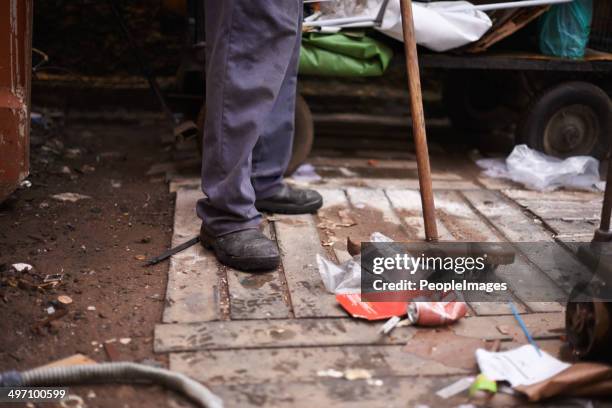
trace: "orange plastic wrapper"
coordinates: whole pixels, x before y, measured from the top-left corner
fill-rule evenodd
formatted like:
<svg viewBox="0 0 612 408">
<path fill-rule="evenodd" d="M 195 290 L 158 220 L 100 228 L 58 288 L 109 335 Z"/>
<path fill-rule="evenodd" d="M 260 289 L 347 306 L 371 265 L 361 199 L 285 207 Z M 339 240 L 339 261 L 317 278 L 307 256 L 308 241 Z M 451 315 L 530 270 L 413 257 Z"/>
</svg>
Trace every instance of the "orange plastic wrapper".
<svg viewBox="0 0 612 408">
<path fill-rule="evenodd" d="M 337 294 L 336 297 L 337 302 L 349 313 L 354 317 L 370 320 L 379 320 L 388 319 L 395 316 L 402 316 L 406 314 L 406 302 L 362 302 L 360 293 L 352 293 L 350 294 Z"/>
<path fill-rule="evenodd" d="M 412 324 L 422 326 L 441 326 L 450 324 L 465 316 L 467 312 L 467 306 L 464 302 L 458 301 L 445 302 L 439 301 L 437 302 L 413 302 L 408 305 L 407 312 L 408 318 Z"/>
</svg>

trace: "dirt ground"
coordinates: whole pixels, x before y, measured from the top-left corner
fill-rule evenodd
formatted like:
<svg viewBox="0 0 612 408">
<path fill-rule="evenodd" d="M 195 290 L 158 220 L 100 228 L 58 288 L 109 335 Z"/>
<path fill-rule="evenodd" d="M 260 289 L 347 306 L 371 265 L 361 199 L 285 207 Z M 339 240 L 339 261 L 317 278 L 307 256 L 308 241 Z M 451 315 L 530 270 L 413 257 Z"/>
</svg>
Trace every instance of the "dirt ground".
<svg viewBox="0 0 612 408">
<path fill-rule="evenodd" d="M 163 178 L 152 178 L 145 175 L 150 165 L 172 154 L 160 144 L 160 133 L 168 130 L 155 120 L 118 123 L 81 122 L 58 126 L 58 120 L 47 130 L 38 127 L 33 130 L 31 160 L 31 187 L 21 189 L 0 206 L 0 330 L 0 370 L 20 370 L 36 367 L 79 352 L 99 362 L 115 359 L 162 365 L 167 364 L 163 356 L 153 354 L 152 343 L 154 324 L 160 322 L 167 277 L 167 262 L 144 269 L 142 259 L 162 252 L 169 246 L 172 229 L 173 199 Z M 116 407 L 165 406 L 181 399 L 155 386 L 105 386 L 72 387 L 70 392 L 83 398 L 87 407 Z M 63 202 L 51 197 L 66 192 L 82 194 L 90 197 L 74 202 Z M 15 263 L 32 264 L 34 270 L 18 273 L 10 266 Z M 54 284 L 44 284 L 45 276 L 59 273 L 63 278 Z M 68 296 L 71 303 L 64 307 L 57 301 L 60 295 Z M 102 346 L 107 341 L 109 352 Z"/>
</svg>

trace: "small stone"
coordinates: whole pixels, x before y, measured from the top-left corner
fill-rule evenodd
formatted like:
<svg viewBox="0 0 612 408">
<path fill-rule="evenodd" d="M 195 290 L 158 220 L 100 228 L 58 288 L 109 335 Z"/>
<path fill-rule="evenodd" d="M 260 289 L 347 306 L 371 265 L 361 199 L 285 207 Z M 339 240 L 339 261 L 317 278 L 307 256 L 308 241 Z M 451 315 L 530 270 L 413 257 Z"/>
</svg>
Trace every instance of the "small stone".
<svg viewBox="0 0 612 408">
<path fill-rule="evenodd" d="M 72 298 L 66 295 L 61 295 L 56 299 L 62 304 L 67 305 L 72 303 L 73 302 Z"/>
<path fill-rule="evenodd" d="M 89 311 L 95 311 L 96 309 L 96 307 L 94 306 L 88 306 L 87 309 Z"/>
<path fill-rule="evenodd" d="M 132 339 L 130 338 L 120 338 L 119 341 L 121 344 L 126 345 L 131 343 Z"/>
</svg>

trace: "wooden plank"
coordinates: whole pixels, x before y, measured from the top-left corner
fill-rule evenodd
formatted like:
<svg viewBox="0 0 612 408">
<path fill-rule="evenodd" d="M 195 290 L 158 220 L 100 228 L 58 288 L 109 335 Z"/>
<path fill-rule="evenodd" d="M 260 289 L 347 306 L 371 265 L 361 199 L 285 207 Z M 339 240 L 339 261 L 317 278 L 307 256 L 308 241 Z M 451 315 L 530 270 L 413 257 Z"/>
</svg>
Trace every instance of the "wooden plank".
<svg viewBox="0 0 612 408">
<path fill-rule="evenodd" d="M 256 348 L 314 347 L 350 345 L 404 345 L 420 329 L 413 327 L 398 327 L 387 336 L 382 336 L 377 332 L 383 322 L 370 322 L 346 317 L 342 318 L 278 319 L 271 320 L 223 321 L 206 322 L 186 324 L 164 324 L 156 326 L 154 349 L 157 353 L 184 351 L 245 349 Z M 486 340 L 512 340 L 512 335 L 501 331 L 496 326 L 503 326 L 520 330 L 514 316 L 472 316 L 461 319 L 449 327 L 459 335 Z M 524 315 L 524 320 L 537 339 L 557 336 L 550 331 L 564 326 L 564 313 L 541 313 Z"/>
<path fill-rule="evenodd" d="M 187 324 L 157 325 L 155 329 L 155 339 L 154 348 L 157 353 L 184 351 L 276 347 L 289 347 L 394 344 L 399 345 L 404 344 L 415 334 L 415 327 L 398 327 L 388 336 L 380 335 L 379 330 L 383 322 L 372 322 L 345 317 L 346 318 L 321 318 L 233 321 L 222 321 Z"/>
<path fill-rule="evenodd" d="M 282 271 L 280 265 L 276 270 L 264 273 L 251 273 L 243 272 L 227 267 L 226 269 L 229 291 L 230 313 L 231 319 L 255 319 L 278 318 L 288 318 L 290 314 L 286 290 L 281 275 Z M 270 224 L 266 223 L 263 228 L 264 233 L 270 238 L 271 237 Z"/>
<path fill-rule="evenodd" d="M 326 178 L 320 181 L 314 182 L 305 182 L 288 179 L 286 181 L 292 184 L 312 187 L 317 186 L 327 188 L 336 188 L 359 187 L 377 189 L 386 189 L 391 188 L 400 189 L 404 188 L 413 189 L 419 189 L 418 179 L 399 179 L 375 178 L 345 177 L 347 178 Z M 434 183 L 434 189 L 449 190 L 457 190 L 474 189 L 479 187 L 474 182 L 467 180 L 456 181 L 440 180 Z"/>
<path fill-rule="evenodd" d="M 411 239 L 425 240 L 425 236 L 422 211 L 420 194 L 418 190 L 404 189 L 386 189 L 385 192 L 392 206 L 397 212 L 409 230 Z M 437 221 L 438 232 L 441 240 L 452 240 L 453 236 L 442 223 L 439 218 Z"/>
<path fill-rule="evenodd" d="M 488 224 L 479 217 L 467 203 L 462 196 L 455 191 L 441 191 L 435 193 L 436 207 L 440 218 L 452 235 L 452 240 L 471 242 L 498 242 L 502 240 Z M 486 294 L 480 293 L 475 297 L 469 292 L 465 292 L 465 300 L 478 316 L 512 314 L 512 311 L 505 296 L 501 297 L 495 293 Z M 514 296 L 509 297 L 515 304 L 520 313 L 524 313 L 526 309 Z M 494 274 L 490 274 L 487 281 L 494 282 L 501 282 L 500 278 Z"/>
<path fill-rule="evenodd" d="M 555 202 L 562 201 L 575 201 L 584 203 L 593 202 L 599 203 L 601 205 L 603 198 L 603 193 L 597 192 L 575 191 L 560 190 L 551 192 L 542 192 L 529 190 L 511 189 L 507 189 L 502 191 L 508 197 L 519 202 L 523 200 L 540 201 L 551 201 Z"/>
<path fill-rule="evenodd" d="M 593 201 L 588 202 L 572 201 L 551 201 L 529 200 L 517 200 L 518 204 L 536 214 L 544 219 L 579 220 L 577 221 L 599 220 L 601 215 L 602 203 Z"/>
<path fill-rule="evenodd" d="M 334 296 L 325 291 L 316 263 L 316 254 L 325 255 L 319 239 L 313 216 L 309 214 L 302 215 L 275 215 L 274 225 L 281 255 L 283 267 L 295 316 L 299 318 L 310 317 L 344 316 L 344 312 L 337 304 Z"/>
<path fill-rule="evenodd" d="M 538 259 L 531 259 L 529 263 L 522 255 L 518 254 L 513 265 L 500 265 L 495 273 L 510 285 L 515 295 L 533 311 L 553 311 L 562 310 L 563 306 L 552 300 L 564 299 L 564 292 L 553 282 L 554 278 L 547 276 L 551 271 L 545 269 L 545 265 L 539 268 L 546 273 L 541 273 L 531 262 L 537 265 Z M 490 191 L 480 190 L 478 191 L 467 191 L 462 193 L 478 211 L 482 214 L 509 240 L 515 242 L 535 242 L 539 241 L 550 242 L 553 238 L 530 218 L 524 215 L 521 210 L 510 204 L 502 196 Z M 542 299 L 542 301 L 535 301 L 535 299 Z"/>
<path fill-rule="evenodd" d="M 338 212 L 342 210 L 346 211 L 350 214 L 350 206 L 344 190 L 338 189 L 314 188 L 323 196 L 323 206 L 318 212 L 319 219 L 324 222 L 334 222 L 341 223 L 341 218 Z M 340 227 L 331 231 L 323 231 L 325 235 L 335 240 L 331 247 L 338 262 L 342 263 L 347 261 L 352 258 L 346 249 L 346 237 L 350 235 L 350 229 Z"/>
<path fill-rule="evenodd" d="M 484 339 L 485 340 L 506 340 L 512 338 L 506 333 L 521 329 L 513 315 L 504 315 L 502 316 L 487 316 L 469 317 L 462 319 L 458 322 L 450 327 L 458 335 Z M 565 313 L 533 313 L 522 315 L 523 320 L 533 337 L 537 339 L 556 338 L 560 337 L 559 330 L 565 327 Z M 512 329 L 508 331 L 499 329 L 503 327 Z"/>
<path fill-rule="evenodd" d="M 178 322 L 183 323 L 215 320 L 220 317 L 218 288 L 221 283 L 218 277 L 219 265 L 216 260 L 214 254 L 206 250 L 200 245 L 195 245 L 182 252 L 173 256 L 170 261 L 165 305 L 162 321 L 166 323 Z M 195 211 L 196 202 L 202 195 L 201 191 L 180 189 L 177 192 L 172 246 L 175 246 L 199 234 L 200 221 L 197 217 Z"/>
<path fill-rule="evenodd" d="M 504 199 L 504 197 L 493 192 L 484 190 L 473 190 L 461 192 L 471 204 L 482 214 L 511 242 L 533 242 L 542 241 L 547 242 L 552 239 L 552 234 L 544 230 L 539 223 L 540 221 L 525 215 L 521 210 Z"/>
<path fill-rule="evenodd" d="M 196 380 L 211 385 L 233 383 L 287 383 L 299 381 L 315 381 L 321 377 L 316 375 L 319 371 L 331 369 L 341 371 L 348 369 L 364 369 L 369 371 L 373 377 L 406 376 L 422 376 L 466 374 L 468 370 L 446 366 L 437 362 L 421 358 L 404 350 L 404 344 L 383 346 L 304 347 L 288 348 L 218 350 L 174 353 L 170 353 L 170 369 L 187 375 Z"/>
<path fill-rule="evenodd" d="M 333 167 L 337 167 L 341 166 L 348 167 L 374 167 L 384 169 L 416 169 L 417 165 L 415 160 L 408 160 L 370 159 L 350 157 L 328 157 L 319 156 L 315 157 L 309 157 L 308 162 L 316 167 L 324 166 Z"/>
<path fill-rule="evenodd" d="M 355 381 L 348 381 L 344 379 L 326 378 L 319 378 L 314 381 L 282 383 L 235 384 L 215 385 L 211 387 L 212 391 L 223 399 L 225 405 L 229 407 L 259 408 L 266 407 L 308 408 L 315 406 L 329 408 L 349 407 L 354 408 L 373 408 L 418 407 L 430 406 L 434 407 L 455 406 L 469 403 L 468 398 L 464 393 L 451 399 L 444 400 L 436 396 L 435 392 L 459 380 L 462 376 L 434 377 L 392 377 L 378 378 L 376 383 L 361 380 Z"/>
</svg>

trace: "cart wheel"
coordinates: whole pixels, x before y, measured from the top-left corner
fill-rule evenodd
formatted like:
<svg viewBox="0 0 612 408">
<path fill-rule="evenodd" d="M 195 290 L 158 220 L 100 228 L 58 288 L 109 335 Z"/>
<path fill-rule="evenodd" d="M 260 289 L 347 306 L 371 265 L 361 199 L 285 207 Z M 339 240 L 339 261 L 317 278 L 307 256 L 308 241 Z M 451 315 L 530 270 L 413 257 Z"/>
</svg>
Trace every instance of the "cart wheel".
<svg viewBox="0 0 612 408">
<path fill-rule="evenodd" d="M 312 147 L 314 136 L 314 128 L 312 114 L 306 102 L 301 95 L 298 94 L 296 99 L 295 118 L 295 127 L 293 145 L 291 158 L 287 169 L 285 173 L 286 176 L 291 175 L 306 159 L 310 153 Z M 205 105 L 203 105 L 198 115 L 197 122 L 197 126 L 199 130 L 197 139 L 200 153 L 201 154 L 203 147 L 203 131 L 205 119 Z"/>
<path fill-rule="evenodd" d="M 292 155 L 286 171 L 285 176 L 291 175 L 307 158 L 311 151 L 314 138 L 314 127 L 312 115 L 307 103 L 302 96 L 298 94 L 296 99 L 295 116 L 295 127 L 292 151 Z"/>
<path fill-rule="evenodd" d="M 576 81 L 563 83 L 547 90 L 534 101 L 526 113 L 519 134 L 519 140 L 532 148 L 553 156 L 562 158 L 579 155 L 589 155 L 600 159 L 605 158 L 609 149 L 609 138 L 612 131 L 612 103 L 606 93 L 598 87 L 589 83 Z"/>
<path fill-rule="evenodd" d="M 499 74 L 463 72 L 461 71 L 448 76 L 443 87 L 443 102 L 453 126 L 459 130 L 466 131 L 469 135 L 473 135 L 472 131 L 491 131 L 506 127 L 514 123 L 517 115 L 513 110 L 504 105 L 502 101 L 517 91 L 516 86 L 513 85 L 514 89 L 509 87 L 511 81 Z"/>
</svg>

